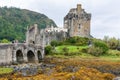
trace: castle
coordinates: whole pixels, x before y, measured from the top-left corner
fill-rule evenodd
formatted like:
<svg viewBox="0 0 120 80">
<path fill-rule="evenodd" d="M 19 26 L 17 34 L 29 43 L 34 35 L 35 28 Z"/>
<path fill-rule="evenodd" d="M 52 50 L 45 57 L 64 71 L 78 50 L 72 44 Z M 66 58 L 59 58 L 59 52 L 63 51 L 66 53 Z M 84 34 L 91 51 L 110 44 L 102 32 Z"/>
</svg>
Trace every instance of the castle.
<svg viewBox="0 0 120 80">
<path fill-rule="evenodd" d="M 68 14 L 64 17 L 64 27 L 62 28 L 60 28 L 52 26 L 48 26 L 44 29 L 38 29 L 38 28 L 37 24 L 34 24 L 34 25 L 27 28 L 26 37 L 26 42 L 24 43 L 18 43 L 2 44 L 1 42 L 0 47 L 0 62 L 1 66 L 3 64 L 22 63 L 28 62 L 31 63 L 37 63 L 41 61 L 44 57 L 45 54 L 44 49 L 45 46 L 50 44 L 51 41 L 54 40 L 60 41 L 66 38 L 67 37 L 71 37 L 75 36 L 86 37 L 90 38 L 90 26 L 91 14 L 86 13 L 84 10 L 85 9 L 82 9 L 80 4 L 78 4 L 76 8 L 71 9 Z"/>
<path fill-rule="evenodd" d="M 77 8 L 74 8 L 70 9 L 69 13 L 64 17 L 64 28 L 68 29 L 69 38 L 70 37 L 76 36 L 85 37 L 91 37 L 90 34 L 90 28 L 91 14 L 87 13 L 86 13 L 84 9 L 83 10 L 80 3 L 79 5 L 78 3 Z"/>
</svg>

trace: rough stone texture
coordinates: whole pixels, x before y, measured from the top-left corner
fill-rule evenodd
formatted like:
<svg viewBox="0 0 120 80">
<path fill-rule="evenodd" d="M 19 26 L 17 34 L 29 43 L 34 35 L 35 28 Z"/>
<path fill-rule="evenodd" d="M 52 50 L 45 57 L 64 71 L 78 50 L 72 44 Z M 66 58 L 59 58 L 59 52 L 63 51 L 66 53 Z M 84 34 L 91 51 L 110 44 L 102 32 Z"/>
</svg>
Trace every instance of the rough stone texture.
<svg viewBox="0 0 120 80">
<path fill-rule="evenodd" d="M 82 10 L 80 3 L 79 5 L 78 3 L 77 8 L 72 8 L 69 12 L 64 18 L 64 28 L 67 28 L 68 30 L 69 37 L 77 36 L 84 37 L 91 37 L 90 34 L 90 28 L 91 14 L 85 12 L 83 8 Z"/>
<path fill-rule="evenodd" d="M 120 80 L 120 77 L 117 77 L 112 80 Z"/>
<path fill-rule="evenodd" d="M 27 62 L 29 62 L 28 59 L 30 57 L 33 59 L 34 64 L 35 63 L 39 61 L 38 56 L 42 56 L 44 55 L 43 51 L 44 52 L 43 50 L 45 50 L 41 47 L 34 45 L 29 45 L 31 44 L 27 45 L 26 43 L 15 43 L 11 44 L 8 44 L 0 45 L 0 65 L 10 64 L 15 63 L 20 63 L 22 62 L 18 62 L 21 61 L 18 59 L 21 59 L 19 54 L 18 56 L 16 55 L 20 53 L 17 52 L 20 51 L 22 56 L 21 57 L 23 58 L 23 62 L 22 63 Z M 31 51 L 33 55 L 30 54 L 30 56 L 28 56 L 29 55 L 28 52 Z M 40 53 L 41 54 L 38 54 L 38 50 Z M 33 56 L 35 58 L 32 58 Z M 40 57 L 42 58 L 44 57 Z"/>
<path fill-rule="evenodd" d="M 31 28 L 32 29 L 28 29 L 27 33 L 26 37 L 27 36 L 26 42 L 29 44 L 41 45 L 42 47 L 46 47 L 44 46 L 49 45 L 52 40 L 55 40 L 60 41 L 67 37 L 67 29 L 61 28 L 53 28 L 53 26 L 48 27 L 45 29 L 40 29 L 40 31 L 37 27 L 37 25 L 29 28 Z M 31 35 L 33 36 L 30 36 Z"/>
</svg>

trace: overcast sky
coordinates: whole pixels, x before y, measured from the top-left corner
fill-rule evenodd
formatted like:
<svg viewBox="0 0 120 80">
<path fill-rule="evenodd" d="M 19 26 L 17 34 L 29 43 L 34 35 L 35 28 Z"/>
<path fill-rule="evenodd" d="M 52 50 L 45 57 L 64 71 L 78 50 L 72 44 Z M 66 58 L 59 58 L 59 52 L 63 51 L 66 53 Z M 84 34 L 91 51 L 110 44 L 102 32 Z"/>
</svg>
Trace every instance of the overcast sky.
<svg viewBox="0 0 120 80">
<path fill-rule="evenodd" d="M 28 9 L 34 11 L 42 13 L 46 15 L 50 18 L 53 19 L 58 26 L 63 27 L 63 17 L 69 12 L 70 8 L 75 8 L 78 3 L 81 4 L 82 4 L 82 8 L 84 8 L 87 12 L 92 14 L 91 27 L 91 35 L 94 37 L 99 38 L 103 38 L 104 36 L 108 36 L 113 37 L 120 38 L 120 0 L 0 0 L 0 6 L 6 6 L 10 7 L 11 6 L 24 9 Z"/>
</svg>

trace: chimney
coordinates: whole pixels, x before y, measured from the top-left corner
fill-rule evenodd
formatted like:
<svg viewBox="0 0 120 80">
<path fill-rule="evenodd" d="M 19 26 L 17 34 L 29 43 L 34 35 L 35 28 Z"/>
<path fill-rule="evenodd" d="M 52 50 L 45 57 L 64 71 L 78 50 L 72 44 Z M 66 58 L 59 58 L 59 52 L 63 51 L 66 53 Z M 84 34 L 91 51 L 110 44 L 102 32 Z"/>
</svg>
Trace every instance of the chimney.
<svg viewBox="0 0 120 80">
<path fill-rule="evenodd" d="M 81 6 L 81 4 L 77 4 L 77 13 L 80 13 L 82 9 Z"/>
</svg>

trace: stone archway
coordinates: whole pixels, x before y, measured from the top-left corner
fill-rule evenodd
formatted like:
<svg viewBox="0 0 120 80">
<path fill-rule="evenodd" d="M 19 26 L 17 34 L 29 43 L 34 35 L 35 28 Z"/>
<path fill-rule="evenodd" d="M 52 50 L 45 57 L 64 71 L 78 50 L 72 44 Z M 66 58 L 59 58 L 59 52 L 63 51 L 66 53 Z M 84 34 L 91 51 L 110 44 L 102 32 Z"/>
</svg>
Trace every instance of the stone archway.
<svg viewBox="0 0 120 80">
<path fill-rule="evenodd" d="M 30 50 L 30 52 L 29 50 L 27 54 L 28 62 L 33 63 L 35 62 L 35 57 L 34 53 Z"/>
<path fill-rule="evenodd" d="M 37 51 L 38 59 L 39 63 L 42 59 L 42 55 L 40 51 Z"/>
<path fill-rule="evenodd" d="M 16 61 L 19 63 L 23 63 L 24 62 L 23 55 L 23 54 L 21 50 L 17 50 L 16 55 Z"/>
</svg>

